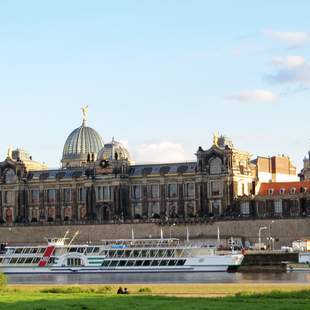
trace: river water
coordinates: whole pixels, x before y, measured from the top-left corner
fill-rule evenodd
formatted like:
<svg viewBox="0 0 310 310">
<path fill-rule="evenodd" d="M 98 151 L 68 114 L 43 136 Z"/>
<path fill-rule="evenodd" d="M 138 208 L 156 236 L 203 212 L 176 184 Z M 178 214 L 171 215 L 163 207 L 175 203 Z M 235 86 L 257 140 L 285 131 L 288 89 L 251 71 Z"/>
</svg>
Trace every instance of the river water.
<svg viewBox="0 0 310 310">
<path fill-rule="evenodd" d="M 140 284 L 163 283 L 299 283 L 310 284 L 310 272 L 306 272 L 296 271 L 297 272 L 277 273 L 227 273 L 223 272 L 197 273 L 167 273 L 145 274 L 59 274 L 37 275 L 8 275 L 8 283 L 13 284 L 132 284 L 136 283 Z"/>
</svg>

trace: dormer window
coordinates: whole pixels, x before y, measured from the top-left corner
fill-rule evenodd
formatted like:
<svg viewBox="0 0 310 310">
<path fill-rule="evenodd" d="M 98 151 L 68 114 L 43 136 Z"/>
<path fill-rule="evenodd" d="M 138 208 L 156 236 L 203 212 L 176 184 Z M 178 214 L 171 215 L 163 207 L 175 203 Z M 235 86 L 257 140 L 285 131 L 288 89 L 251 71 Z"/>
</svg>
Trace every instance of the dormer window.
<svg viewBox="0 0 310 310">
<path fill-rule="evenodd" d="M 209 163 L 210 165 L 210 174 L 214 175 L 215 174 L 221 174 L 222 164 L 222 160 L 218 157 L 214 157 L 216 158 L 212 158 Z"/>
<path fill-rule="evenodd" d="M 296 192 L 296 188 L 291 188 L 291 194 L 295 194 Z"/>
<path fill-rule="evenodd" d="M 279 192 L 281 195 L 285 194 L 285 188 L 281 188 Z"/>
<path fill-rule="evenodd" d="M 273 188 L 269 188 L 268 191 L 268 195 L 273 195 L 274 191 L 274 189 Z"/>
<path fill-rule="evenodd" d="M 307 188 L 305 187 L 301 187 L 300 190 L 301 193 L 306 193 L 307 192 Z"/>
</svg>

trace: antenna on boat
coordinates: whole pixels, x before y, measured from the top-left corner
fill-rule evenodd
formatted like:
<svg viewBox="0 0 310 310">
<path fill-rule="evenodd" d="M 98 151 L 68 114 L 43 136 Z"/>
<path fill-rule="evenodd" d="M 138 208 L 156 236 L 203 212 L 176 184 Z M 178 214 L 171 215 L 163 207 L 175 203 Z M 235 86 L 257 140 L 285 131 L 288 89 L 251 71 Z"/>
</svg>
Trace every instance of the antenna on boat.
<svg viewBox="0 0 310 310">
<path fill-rule="evenodd" d="M 134 230 L 133 227 L 131 232 L 132 234 L 132 240 L 133 242 L 135 238 L 134 234 Z"/>
<path fill-rule="evenodd" d="M 63 238 L 64 243 L 65 241 L 65 240 L 68 234 L 69 234 L 69 230 L 68 229 L 65 233 L 65 234 Z"/>
<path fill-rule="evenodd" d="M 163 240 L 163 229 L 161 225 L 161 240 Z"/>
<path fill-rule="evenodd" d="M 189 229 L 187 225 L 186 227 L 186 232 L 187 238 L 186 239 L 188 243 L 189 241 Z"/>
<path fill-rule="evenodd" d="M 76 232 L 70 241 L 68 245 L 68 247 L 73 243 L 74 239 L 78 236 L 79 232 L 80 231 L 76 231 Z"/>
</svg>

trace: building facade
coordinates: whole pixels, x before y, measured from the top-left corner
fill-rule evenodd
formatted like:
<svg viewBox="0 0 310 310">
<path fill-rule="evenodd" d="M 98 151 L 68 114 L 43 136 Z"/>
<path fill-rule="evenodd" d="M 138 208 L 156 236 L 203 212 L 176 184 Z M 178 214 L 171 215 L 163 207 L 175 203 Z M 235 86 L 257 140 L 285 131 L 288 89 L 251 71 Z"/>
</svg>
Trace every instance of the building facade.
<svg viewBox="0 0 310 310">
<path fill-rule="evenodd" d="M 303 167 L 300 174 L 300 178 L 302 181 L 306 180 L 310 180 L 310 150 L 308 153 L 308 156 L 304 158 L 303 163 Z"/>
<path fill-rule="evenodd" d="M 227 137 L 215 135 L 210 149 L 197 148 L 196 161 L 164 164 L 134 164 L 127 149 L 114 139 L 108 143 L 104 143 L 100 135 L 88 125 L 85 113 L 83 123 L 69 135 L 64 145 L 61 169 L 49 170 L 45 165 L 34 162 L 24 150 L 9 151 L 5 160 L 0 163 L 0 223 L 76 223 L 124 221 L 158 219 L 163 220 L 220 217 L 238 215 L 239 201 L 245 197 L 254 197 L 260 183 L 261 170 L 260 159 L 255 162 L 251 161 L 250 153 L 238 150 Z M 291 163 L 286 159 L 289 171 L 288 182 L 294 173 Z M 277 177 L 277 167 L 274 168 L 273 177 Z"/>
<path fill-rule="evenodd" d="M 241 217 L 248 218 L 285 218 L 308 217 L 310 216 L 310 181 L 288 182 L 276 182 L 262 183 L 259 191 L 257 195 L 252 197 L 243 197 L 236 201 L 236 211 Z"/>
</svg>

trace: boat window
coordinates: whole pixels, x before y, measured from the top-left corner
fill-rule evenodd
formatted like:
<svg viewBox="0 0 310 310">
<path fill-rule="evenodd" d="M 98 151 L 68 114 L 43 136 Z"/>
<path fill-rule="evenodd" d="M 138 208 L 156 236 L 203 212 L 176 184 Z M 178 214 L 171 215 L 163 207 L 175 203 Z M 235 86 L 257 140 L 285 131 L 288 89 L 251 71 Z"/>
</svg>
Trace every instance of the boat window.
<svg viewBox="0 0 310 310">
<path fill-rule="evenodd" d="M 125 258 L 126 256 L 127 258 L 130 257 L 131 251 L 129 250 L 128 250 L 124 251 Z"/>
<path fill-rule="evenodd" d="M 99 247 L 95 247 L 93 252 L 95 253 L 99 253 L 100 248 Z"/>
<path fill-rule="evenodd" d="M 159 250 L 158 252 L 158 256 L 161 257 L 165 256 L 164 253 L 166 252 L 163 250 Z"/>
<path fill-rule="evenodd" d="M 0 265 L 2 263 L 3 259 L 4 258 L 0 258 Z"/>
<path fill-rule="evenodd" d="M 69 251 L 70 253 L 77 252 L 77 248 L 73 247 L 68 249 L 70 250 Z"/>
<path fill-rule="evenodd" d="M 168 262 L 168 260 L 163 260 L 160 262 L 160 266 L 166 266 Z"/>
<path fill-rule="evenodd" d="M 10 264 L 16 264 L 18 259 L 19 258 L 15 258 L 15 257 L 11 259 Z"/>
<path fill-rule="evenodd" d="M 32 254 L 36 254 L 38 251 L 38 249 L 36 248 L 32 248 L 30 252 Z"/>
<path fill-rule="evenodd" d="M 136 262 L 136 266 L 142 266 L 143 262 L 143 260 L 137 260 Z"/>
<path fill-rule="evenodd" d="M 86 249 L 82 248 L 78 248 L 77 251 L 79 253 L 84 253 L 84 250 Z"/>
<path fill-rule="evenodd" d="M 116 267 L 118 263 L 118 261 L 114 260 L 112 261 L 111 262 L 110 267 Z"/>
<path fill-rule="evenodd" d="M 23 249 L 24 248 L 16 248 L 15 250 L 15 254 L 21 254 Z"/>
<path fill-rule="evenodd" d="M 171 250 L 167 250 L 167 257 L 172 257 L 173 255 L 173 251 Z"/>
<path fill-rule="evenodd" d="M 40 260 L 42 258 L 36 257 L 35 259 L 34 257 L 33 264 L 37 264 Z"/>
<path fill-rule="evenodd" d="M 183 266 L 185 264 L 186 260 L 178 260 L 177 262 L 177 266 Z"/>
<path fill-rule="evenodd" d="M 122 257 L 124 253 L 124 251 L 117 251 L 117 255 L 118 257 Z"/>
<path fill-rule="evenodd" d="M 39 251 L 39 253 L 44 253 L 45 252 L 45 248 L 40 248 Z"/>
<path fill-rule="evenodd" d="M 133 254 L 134 257 L 138 257 L 139 255 L 139 251 L 138 250 L 134 250 L 133 253 Z"/>
<path fill-rule="evenodd" d="M 81 266 L 82 264 L 82 260 L 79 258 L 68 258 L 67 261 L 67 266 Z"/>
<path fill-rule="evenodd" d="M 125 260 L 121 260 L 120 262 L 119 260 L 119 265 L 117 266 L 121 267 L 125 266 L 127 261 Z"/>
<path fill-rule="evenodd" d="M 94 248 L 92 247 L 87 247 L 87 253 L 92 253 Z"/>
<path fill-rule="evenodd" d="M 109 260 L 104 260 L 102 264 L 103 267 L 105 267 L 109 266 L 110 262 Z"/>
<path fill-rule="evenodd" d="M 158 266 L 159 265 L 159 261 L 157 260 L 153 260 L 151 264 L 151 266 Z"/>
<path fill-rule="evenodd" d="M 32 256 L 31 258 L 27 258 L 25 261 L 25 264 L 31 264 L 33 259 Z"/>
<path fill-rule="evenodd" d="M 109 257 L 114 257 L 115 255 L 115 251 L 109 251 Z"/>
<path fill-rule="evenodd" d="M 23 252 L 25 254 L 29 254 L 31 250 L 31 248 L 25 248 Z"/>
<path fill-rule="evenodd" d="M 19 264 L 23 264 L 25 262 L 26 258 L 22 257 L 18 259 L 17 263 Z"/>
<path fill-rule="evenodd" d="M 143 264 L 143 266 L 150 266 L 151 262 L 150 260 L 145 260 Z"/>
<path fill-rule="evenodd" d="M 55 264 L 55 259 L 56 261 L 55 257 L 50 257 L 48 263 L 49 264 Z"/>
<path fill-rule="evenodd" d="M 10 258 L 5 258 L 3 263 L 6 264 L 8 264 L 10 262 Z"/>
<path fill-rule="evenodd" d="M 176 263 L 176 261 L 174 260 L 170 260 L 168 265 L 170 266 L 174 266 Z"/>
<path fill-rule="evenodd" d="M 127 262 L 127 266 L 134 266 L 135 262 L 134 260 L 128 260 Z"/>
</svg>

